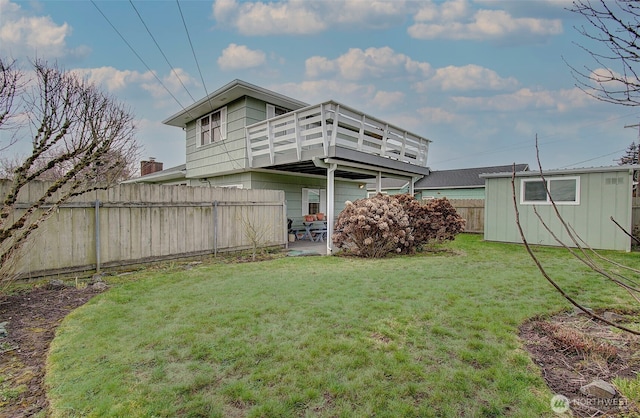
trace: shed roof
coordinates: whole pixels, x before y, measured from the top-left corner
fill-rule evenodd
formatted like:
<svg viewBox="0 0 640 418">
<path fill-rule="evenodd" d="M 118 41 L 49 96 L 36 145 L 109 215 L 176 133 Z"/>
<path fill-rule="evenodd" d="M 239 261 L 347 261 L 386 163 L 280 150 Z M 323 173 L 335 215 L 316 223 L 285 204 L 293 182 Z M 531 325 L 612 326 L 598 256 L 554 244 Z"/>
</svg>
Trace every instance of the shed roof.
<svg viewBox="0 0 640 418">
<path fill-rule="evenodd" d="M 484 180 L 480 174 L 493 173 L 503 173 L 505 172 L 512 173 L 513 169 L 513 165 L 503 165 L 501 166 L 494 166 L 447 170 L 433 171 L 428 175 L 419 180 L 415 184 L 415 189 L 426 190 L 431 189 L 454 188 L 471 188 L 484 187 Z M 515 167 L 517 172 L 527 171 L 529 168 L 528 164 L 516 164 Z"/>
<path fill-rule="evenodd" d="M 604 172 L 617 172 L 631 170 L 640 170 L 640 165 L 620 165 L 618 166 L 611 166 L 595 167 L 583 168 L 565 169 L 543 170 L 542 174 L 545 176 L 558 175 L 571 175 Z M 495 173 L 486 173 L 481 175 L 482 178 L 497 178 L 510 177 L 514 174 L 510 170 L 509 172 Z M 529 177 L 540 176 L 540 171 L 522 171 L 516 170 L 516 177 Z"/>
</svg>

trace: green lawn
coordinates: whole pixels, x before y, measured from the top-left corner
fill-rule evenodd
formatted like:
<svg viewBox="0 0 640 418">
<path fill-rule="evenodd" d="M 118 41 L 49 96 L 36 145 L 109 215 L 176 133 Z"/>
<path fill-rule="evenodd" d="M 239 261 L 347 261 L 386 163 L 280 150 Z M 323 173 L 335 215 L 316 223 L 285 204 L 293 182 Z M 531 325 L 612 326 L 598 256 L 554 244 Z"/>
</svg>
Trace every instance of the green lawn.
<svg viewBox="0 0 640 418">
<path fill-rule="evenodd" d="M 456 252 L 372 260 L 337 257 L 299 257 L 252 263 L 202 265 L 193 269 L 141 273 L 130 282 L 118 285 L 65 318 L 51 347 L 47 376 L 52 416 L 158 416 L 229 417 L 346 416 L 452 416 L 553 416 L 549 402 L 552 395 L 517 337 L 517 327 L 529 317 L 557 312 L 570 307 L 540 275 L 522 246 L 482 242 L 479 236 L 463 235 L 446 247 Z M 578 263 L 560 249 L 540 248 L 538 252 L 552 274 L 572 295 L 592 308 L 615 305 L 630 306 L 629 298 Z M 637 254 L 613 254 L 619 260 L 638 265 Z"/>
</svg>

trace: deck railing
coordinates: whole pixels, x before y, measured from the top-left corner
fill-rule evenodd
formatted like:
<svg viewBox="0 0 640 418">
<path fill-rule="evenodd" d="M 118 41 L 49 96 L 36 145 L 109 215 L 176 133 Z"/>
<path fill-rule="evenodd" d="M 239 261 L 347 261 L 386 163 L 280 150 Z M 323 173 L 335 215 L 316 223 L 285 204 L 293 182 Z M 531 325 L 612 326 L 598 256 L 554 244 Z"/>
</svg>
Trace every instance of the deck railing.
<svg viewBox="0 0 640 418">
<path fill-rule="evenodd" d="M 302 160 L 304 151 L 317 151 L 320 155 L 327 156 L 331 146 L 341 147 L 425 167 L 427 163 L 428 146 L 431 141 L 361 112 L 333 101 L 317 104 L 251 125 L 246 128 L 247 148 L 249 165 L 254 168 L 254 160 L 268 155 L 270 164 L 275 164 L 278 156 L 295 155 L 298 161 Z"/>
</svg>

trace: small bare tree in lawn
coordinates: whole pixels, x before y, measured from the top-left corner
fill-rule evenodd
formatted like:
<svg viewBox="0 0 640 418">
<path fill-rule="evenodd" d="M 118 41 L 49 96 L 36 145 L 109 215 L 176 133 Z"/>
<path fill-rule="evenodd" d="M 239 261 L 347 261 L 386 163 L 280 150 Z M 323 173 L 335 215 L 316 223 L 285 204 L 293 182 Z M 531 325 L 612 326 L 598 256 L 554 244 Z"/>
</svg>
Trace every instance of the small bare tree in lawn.
<svg viewBox="0 0 640 418">
<path fill-rule="evenodd" d="M 252 261 L 256 261 L 257 252 L 259 248 L 269 245 L 272 234 L 273 236 L 274 226 L 268 216 L 262 214 L 260 217 L 260 211 L 257 211 L 255 207 L 249 207 L 245 210 L 241 208 L 241 213 L 239 220 L 243 229 L 243 235 L 249 242 L 251 246 L 252 256 Z"/>
<path fill-rule="evenodd" d="M 8 63 L 0 57 L 0 67 L 3 71 L 2 80 L 6 84 L 0 87 L 0 130 L 9 127 L 14 129 L 17 140 L 31 140 L 31 152 L 23 159 L 14 159 L 11 167 L 7 167 L 7 159 L 3 165 L 7 179 L 1 196 L 0 221 L 0 285 L 6 285 L 13 280 L 12 270 L 30 236 L 64 203 L 73 197 L 99 189 L 105 189 L 130 175 L 131 163 L 136 157 L 138 147 L 134 138 L 133 116 L 129 109 L 75 73 L 69 72 L 43 61 L 33 63 L 33 79 L 21 82 L 27 78 L 26 73 L 17 69 L 15 62 Z M 31 197 L 28 207 L 19 207 L 19 196 L 28 185 L 36 180 L 48 180 L 41 196 Z"/>
<path fill-rule="evenodd" d="M 640 270 L 634 269 L 611 260 L 601 255 L 588 246 L 575 230 L 561 215 L 551 196 L 540 162 L 538 146 L 536 137 L 537 158 L 541 179 L 554 211 L 555 216 L 560 222 L 562 228 L 571 241 L 572 247 L 558 238 L 559 234 L 553 231 L 534 206 L 533 210 L 541 224 L 560 246 L 566 249 L 571 255 L 614 285 L 618 286 L 628 292 L 632 299 L 640 305 L 640 284 L 637 279 L 630 277 L 630 274 L 640 275 Z M 515 212 L 515 221 L 522 240 L 528 253 L 545 279 L 567 300 L 577 308 L 586 314 L 609 325 L 636 335 L 640 335 L 640 331 L 635 330 L 620 324 L 610 321 L 586 308 L 562 288 L 547 272 L 529 244 L 522 228 L 520 220 L 515 183 L 515 163 L 511 183 L 513 204 Z"/>
</svg>

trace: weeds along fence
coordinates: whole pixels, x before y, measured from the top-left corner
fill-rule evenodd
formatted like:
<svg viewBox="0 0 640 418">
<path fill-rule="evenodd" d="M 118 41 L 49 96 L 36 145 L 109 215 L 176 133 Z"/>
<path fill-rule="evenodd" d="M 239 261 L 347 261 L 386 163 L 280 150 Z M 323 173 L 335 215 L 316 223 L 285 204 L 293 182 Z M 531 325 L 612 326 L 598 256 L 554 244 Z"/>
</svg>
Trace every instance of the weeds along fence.
<svg viewBox="0 0 640 418">
<path fill-rule="evenodd" d="M 462 218 L 466 220 L 465 232 L 478 233 L 484 233 L 484 199 L 448 199 Z"/>
<path fill-rule="evenodd" d="M 287 242 L 285 198 L 283 191 L 137 184 L 124 184 L 106 190 L 98 191 L 68 201 L 38 228 L 21 253 L 14 269 L 19 278 L 27 278 L 97 272 L 103 269 L 157 261 L 192 257 L 267 246 L 286 246 Z M 48 184 L 34 181 L 19 194 L 17 209 L 11 216 L 20 216 L 31 204 L 42 196 Z M 0 181 L 0 196 L 5 196 L 9 183 Z"/>
</svg>

